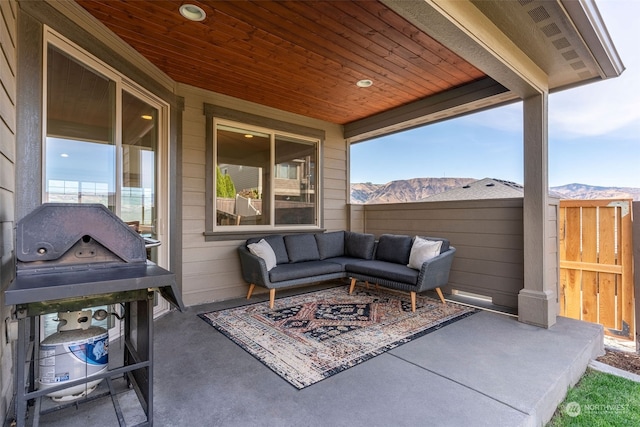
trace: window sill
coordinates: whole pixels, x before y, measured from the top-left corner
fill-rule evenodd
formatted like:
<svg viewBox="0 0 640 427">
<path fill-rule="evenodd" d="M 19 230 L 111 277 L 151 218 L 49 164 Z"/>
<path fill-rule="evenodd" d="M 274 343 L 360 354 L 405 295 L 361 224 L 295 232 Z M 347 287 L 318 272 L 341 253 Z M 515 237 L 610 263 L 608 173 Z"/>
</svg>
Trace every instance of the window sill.
<svg viewBox="0 0 640 427">
<path fill-rule="evenodd" d="M 322 228 L 294 229 L 280 228 L 279 229 L 261 230 L 248 230 L 244 231 L 240 230 L 228 231 L 206 231 L 203 233 L 206 242 L 240 240 L 246 240 L 253 237 L 262 237 L 277 234 L 287 235 L 292 234 L 315 233 L 322 233 L 326 231 L 326 229 Z"/>
</svg>

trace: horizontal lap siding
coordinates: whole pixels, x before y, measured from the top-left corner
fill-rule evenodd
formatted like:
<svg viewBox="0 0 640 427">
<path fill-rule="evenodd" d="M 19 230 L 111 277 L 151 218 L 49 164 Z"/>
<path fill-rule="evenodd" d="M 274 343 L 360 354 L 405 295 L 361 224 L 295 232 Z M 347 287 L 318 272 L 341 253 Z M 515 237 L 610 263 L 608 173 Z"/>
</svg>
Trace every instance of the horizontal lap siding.
<svg viewBox="0 0 640 427">
<path fill-rule="evenodd" d="M 182 190 L 183 242 L 183 258 L 182 279 L 184 304 L 188 306 L 244 296 L 248 288 L 241 275 L 239 260 L 236 250 L 243 240 L 205 242 L 203 234 L 205 230 L 205 149 L 205 117 L 202 104 L 207 103 L 323 130 L 326 134 L 326 141 L 321 149 L 323 169 L 321 174 L 323 185 L 324 209 L 323 213 L 324 227 L 328 229 L 345 229 L 348 223 L 347 219 L 346 198 L 348 193 L 346 180 L 347 158 L 346 143 L 342 137 L 341 127 L 309 119 L 305 119 L 283 112 L 265 108 L 252 104 L 184 85 L 178 85 L 178 94 L 185 99 L 185 109 L 183 115 L 183 186 Z"/>
<path fill-rule="evenodd" d="M 492 297 L 494 304 L 517 308 L 517 296 L 524 284 L 522 199 L 501 199 L 495 200 L 437 202 L 402 204 L 368 205 L 364 206 L 364 217 L 365 231 L 378 235 L 385 233 L 416 235 L 423 235 L 448 238 L 457 250 L 450 276 L 450 285 L 445 288 L 449 292 L 454 289 Z"/>
<path fill-rule="evenodd" d="M 0 5 L 0 290 L 6 289 L 15 276 L 15 258 L 14 237 L 16 138 L 16 38 L 17 34 L 16 20 L 17 4 L 13 1 L 1 0 Z M 12 346 L 3 339 L 0 345 L 0 412 L 5 420 L 13 395 L 13 371 Z M 10 308 L 4 305 L 4 291 L 0 295 L 0 313 L 5 320 L 11 317 Z M 6 332 L 4 322 L 0 329 L 0 333 L 4 337 Z"/>
</svg>

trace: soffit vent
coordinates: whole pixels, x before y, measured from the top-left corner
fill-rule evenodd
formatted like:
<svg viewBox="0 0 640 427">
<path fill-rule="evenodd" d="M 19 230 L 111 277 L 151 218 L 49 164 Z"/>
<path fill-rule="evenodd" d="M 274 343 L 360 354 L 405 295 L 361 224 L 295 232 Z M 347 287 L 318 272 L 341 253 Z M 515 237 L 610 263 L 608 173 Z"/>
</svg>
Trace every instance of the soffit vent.
<svg viewBox="0 0 640 427">
<path fill-rule="evenodd" d="M 552 23 L 541 28 L 542 32 L 548 37 L 551 37 L 560 34 L 561 32 L 560 28 L 554 23 Z"/>
<path fill-rule="evenodd" d="M 552 43 L 557 50 L 561 50 L 571 46 L 570 42 L 564 37 L 553 41 Z"/>
<path fill-rule="evenodd" d="M 583 61 L 577 61 L 579 62 L 572 63 L 570 64 L 573 69 L 577 71 L 583 69 L 587 67 Z"/>
<path fill-rule="evenodd" d="M 534 22 L 538 23 L 550 18 L 550 16 L 546 9 L 542 6 L 540 6 L 530 10 L 528 13 L 534 21 Z"/>
<path fill-rule="evenodd" d="M 578 58 L 578 54 L 575 50 L 571 50 L 562 53 L 563 57 L 568 61 L 574 60 L 574 59 Z"/>
</svg>

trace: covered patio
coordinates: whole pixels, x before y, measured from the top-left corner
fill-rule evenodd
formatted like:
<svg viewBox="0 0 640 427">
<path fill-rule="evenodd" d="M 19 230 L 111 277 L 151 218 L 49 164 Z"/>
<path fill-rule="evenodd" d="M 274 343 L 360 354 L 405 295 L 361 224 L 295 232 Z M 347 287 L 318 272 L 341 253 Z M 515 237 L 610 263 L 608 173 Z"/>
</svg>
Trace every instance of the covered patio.
<svg viewBox="0 0 640 427">
<path fill-rule="evenodd" d="M 5 290 L 16 276 L 15 224 L 43 203 L 57 190 L 79 202 L 90 193 L 122 217 L 132 205 L 122 202 L 125 191 L 145 190 L 144 229 L 161 242 L 153 261 L 174 273 L 187 312 L 162 311 L 156 322 L 154 422 L 158 425 L 479 425 L 541 425 L 550 418 L 558 402 L 602 348 L 602 330 L 594 325 L 558 318 L 557 202 L 548 198 L 548 97 L 551 92 L 616 77 L 625 70 L 593 0 L 447 1 L 195 1 L 186 18 L 178 12 L 184 1 L 0 1 L 0 232 L 0 283 Z M 242 278 L 236 248 L 249 237 L 335 230 L 440 235 L 459 248 L 447 294 L 463 291 L 489 297 L 493 305 L 505 307 L 515 315 L 481 312 L 298 392 L 196 316 L 199 312 L 242 303 L 248 286 Z M 392 208 L 403 214 L 390 217 L 384 208 L 362 208 L 350 205 L 349 157 L 351 144 L 513 102 L 523 102 L 524 199 L 517 201 L 489 201 L 489 209 L 475 202 Z M 216 220 L 216 170 L 222 163 L 229 171 L 248 166 L 259 171 L 260 192 L 248 183 L 244 195 L 259 194 L 261 210 L 250 222 Z M 83 177 L 48 178 L 46 166 L 70 155 L 46 150 L 56 138 L 109 150 L 110 155 L 83 162 Z M 1 340 L 0 411 L 8 420 L 15 396 L 15 341 Z M 115 424 L 98 402 L 80 406 L 78 426 L 95 421 Z M 142 188 L 142 156 L 153 163 L 150 188 Z M 59 412 L 46 424 L 71 426 L 71 414 Z M 93 172 L 109 162 L 109 178 L 103 182 Z M 292 204 L 305 202 L 305 215 L 288 215 Z M 15 307 L 5 306 L 3 293 L 2 315 L 15 320 Z M 288 178 L 286 192 L 278 194 L 276 179 Z M 145 114 L 135 106 L 151 107 L 153 114 Z M 224 146 L 217 137 L 230 136 Z"/>
<path fill-rule="evenodd" d="M 184 313 L 173 311 L 155 322 L 154 424 L 160 426 L 200 425 L 205 426 L 418 426 L 541 426 L 548 422 L 567 391 L 581 376 L 589 361 L 603 353 L 602 327 L 561 317 L 549 330 L 525 324 L 510 316 L 484 310 L 301 390 L 295 388 L 233 342 L 197 317 L 198 313 L 246 304 L 245 299 L 191 307 Z M 79 427 L 89 425 L 117 425 L 111 399 L 102 399 L 40 417 L 41 426 Z M 121 402 L 127 425 L 134 425 L 145 418 L 136 407 L 128 404 Z M 283 296 L 297 291 L 282 291 Z"/>
</svg>

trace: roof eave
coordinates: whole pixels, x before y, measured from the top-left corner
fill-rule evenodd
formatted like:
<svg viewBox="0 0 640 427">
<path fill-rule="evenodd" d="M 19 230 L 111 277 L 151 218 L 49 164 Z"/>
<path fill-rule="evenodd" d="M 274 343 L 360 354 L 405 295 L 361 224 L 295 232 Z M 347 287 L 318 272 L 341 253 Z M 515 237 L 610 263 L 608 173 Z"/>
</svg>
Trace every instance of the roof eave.
<svg viewBox="0 0 640 427">
<path fill-rule="evenodd" d="M 599 68 L 601 77 L 603 79 L 613 78 L 621 75 L 625 68 L 602 18 L 594 0 L 558 0 L 575 26 L 576 30 L 581 36 L 585 44 L 591 53 Z"/>
</svg>

